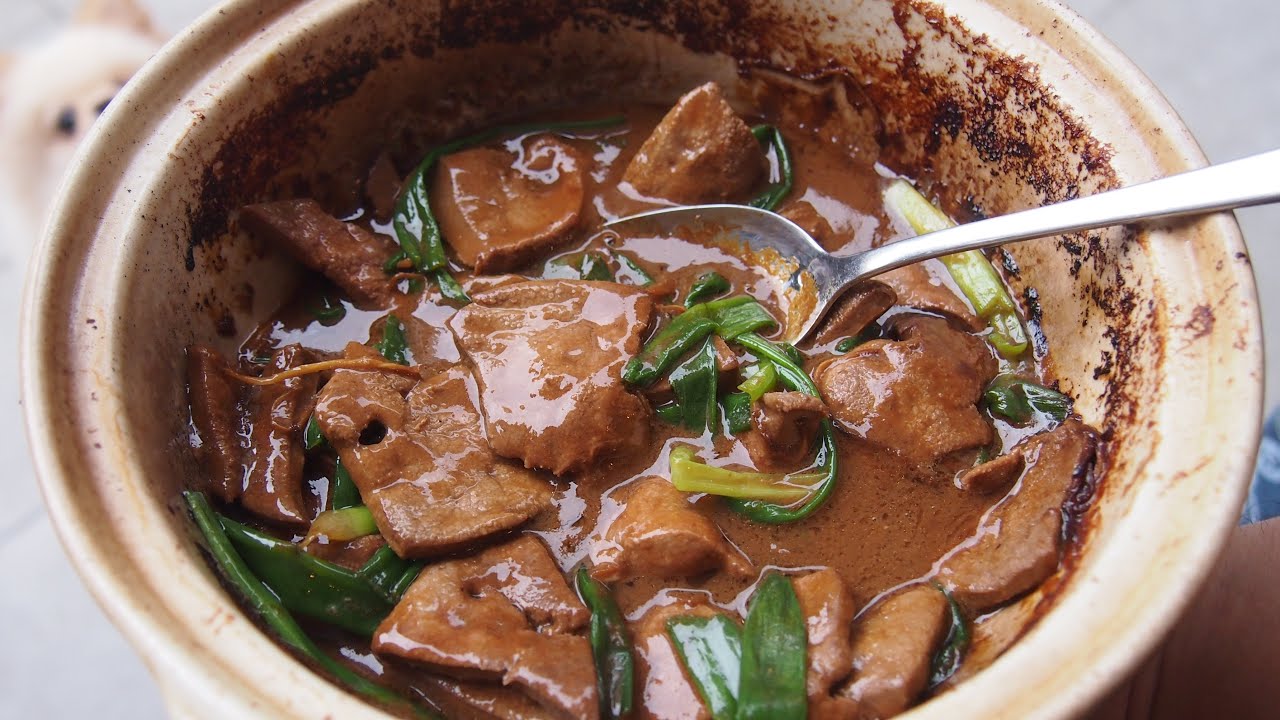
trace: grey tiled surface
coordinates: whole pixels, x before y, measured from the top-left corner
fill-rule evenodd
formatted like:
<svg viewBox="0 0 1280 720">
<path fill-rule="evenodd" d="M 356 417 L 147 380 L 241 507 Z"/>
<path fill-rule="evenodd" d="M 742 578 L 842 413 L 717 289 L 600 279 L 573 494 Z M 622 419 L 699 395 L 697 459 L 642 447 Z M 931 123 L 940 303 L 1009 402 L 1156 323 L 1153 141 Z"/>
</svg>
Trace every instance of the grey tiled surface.
<svg viewBox="0 0 1280 720">
<path fill-rule="evenodd" d="M 0 609 L 0 717 L 63 718 L 90 716 L 102 719 L 162 717 L 163 710 L 156 688 L 140 662 L 90 598 L 67 563 L 41 507 L 21 430 L 12 350 L 0 362 L 0 467 L 5 467 L 4 502 L 0 503 Z M 1073 6 L 1128 54 L 1161 87 L 1204 146 L 1211 160 L 1222 161 L 1280 145 L 1280 87 L 1270 75 L 1280 64 L 1280 46 L 1273 33 L 1280 24 L 1280 6 L 1266 0 L 1228 0 L 1219 4 L 1186 0 L 1077 0 Z M 1239 212 L 1263 295 L 1264 324 L 1274 347 L 1280 337 L 1280 208 L 1261 208 Z M 54 30 L 71 15 L 75 0 L 0 0 L 0 51 Z M 22 258 L 0 255 L 0 345 L 13 348 Z M 150 0 L 158 25 L 172 31 L 197 16 L 209 3 L 198 0 Z M 1274 381 L 1268 391 L 1268 408 L 1280 398 L 1280 381 Z M 1271 361 L 1268 376 L 1277 378 L 1277 361 Z"/>
</svg>

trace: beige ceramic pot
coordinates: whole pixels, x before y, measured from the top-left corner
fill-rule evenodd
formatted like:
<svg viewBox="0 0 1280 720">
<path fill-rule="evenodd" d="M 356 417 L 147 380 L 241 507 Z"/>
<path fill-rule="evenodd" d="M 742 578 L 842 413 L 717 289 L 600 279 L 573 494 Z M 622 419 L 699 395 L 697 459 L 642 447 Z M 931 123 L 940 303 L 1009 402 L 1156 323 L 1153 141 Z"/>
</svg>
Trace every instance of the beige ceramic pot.
<svg viewBox="0 0 1280 720">
<path fill-rule="evenodd" d="M 667 101 L 706 78 L 743 93 L 742 71 L 763 66 L 808 75 L 845 73 L 878 112 L 886 165 L 943 182 L 950 198 L 997 214 L 1203 165 L 1203 154 L 1157 91 L 1118 51 L 1069 11 L 1048 0 L 956 0 L 945 7 L 895 0 L 820 0 L 788 2 L 398 2 L 343 0 L 236 0 L 209 14 L 165 49 L 116 100 L 82 153 L 58 206 L 27 292 L 22 353 L 25 402 L 32 447 L 52 518 L 84 580 L 154 671 L 175 714 L 193 717 L 374 717 L 382 713 L 309 671 L 260 631 L 223 590 L 202 557 L 177 490 L 197 470 L 187 448 L 182 349 L 197 340 L 227 349 L 287 293 L 295 270 L 274 253 L 225 234 L 229 211 L 248 201 L 330 186 L 388 143 L 417 150 L 456 132 L 539 108 L 617 96 Z M 1011 282 L 1033 308 L 1055 372 L 1086 421 L 1105 431 L 1105 480 L 1087 517 L 1086 540 L 1067 582 L 1050 582 L 1008 616 L 1044 615 L 1016 645 L 956 689 L 914 710 L 911 717 L 1066 717 L 1085 708 L 1140 660 L 1169 627 L 1208 571 L 1239 511 L 1257 440 L 1261 381 L 1259 322 L 1249 261 L 1233 218 L 1220 215 L 1132 233 L 1118 231 L 1013 247 L 1020 273 Z M 974 649 L 989 662 L 1001 645 L 993 640 Z"/>
</svg>

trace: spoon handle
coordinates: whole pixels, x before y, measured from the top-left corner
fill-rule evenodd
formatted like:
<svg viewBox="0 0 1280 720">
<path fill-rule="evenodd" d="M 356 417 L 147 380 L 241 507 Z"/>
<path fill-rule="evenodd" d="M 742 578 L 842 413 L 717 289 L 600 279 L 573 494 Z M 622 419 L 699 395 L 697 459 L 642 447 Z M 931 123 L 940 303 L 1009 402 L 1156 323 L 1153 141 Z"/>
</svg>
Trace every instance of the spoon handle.
<svg viewBox="0 0 1280 720">
<path fill-rule="evenodd" d="M 923 260 L 962 251 L 1143 220 L 1178 216 L 1264 204 L 1280 201 L 1280 150 L 1273 150 L 1237 160 L 1090 196 L 970 223 L 882 246 L 845 260 L 841 285 Z"/>
</svg>

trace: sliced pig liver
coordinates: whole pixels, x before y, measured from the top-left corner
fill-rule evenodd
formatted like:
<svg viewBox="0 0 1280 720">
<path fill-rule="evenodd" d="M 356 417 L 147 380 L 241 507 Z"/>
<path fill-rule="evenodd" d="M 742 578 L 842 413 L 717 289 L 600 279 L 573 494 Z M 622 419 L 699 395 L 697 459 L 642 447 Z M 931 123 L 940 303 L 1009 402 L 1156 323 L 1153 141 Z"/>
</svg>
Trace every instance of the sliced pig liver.
<svg viewBox="0 0 1280 720">
<path fill-rule="evenodd" d="M 953 453 L 990 444 L 993 437 L 992 427 L 976 407 L 981 395 L 998 368 L 989 346 L 981 339 L 953 329 L 942 319 L 919 315 L 895 317 L 890 327 L 899 334 L 901 340 L 872 340 L 819 367 L 814 377 L 830 410 L 842 429 L 877 445 L 889 448 L 914 465 L 925 466 Z"/>
<path fill-rule="evenodd" d="M 949 272 L 939 263 L 917 263 L 879 275 L 877 279 L 895 292 L 899 304 L 941 314 L 953 319 L 964 329 L 974 332 L 981 332 L 985 327 L 985 323 L 975 315 L 968 302 L 960 297 L 943 282 L 940 276 Z"/>
<path fill-rule="evenodd" d="M 718 526 L 689 503 L 685 495 L 664 478 L 650 476 L 635 483 L 626 497 L 624 511 L 610 524 L 603 541 L 593 553 L 597 563 L 591 574 L 603 581 L 611 582 L 639 577 L 666 579 L 690 577 L 723 568 L 740 577 L 751 573 L 751 564 L 726 541 Z"/>
<path fill-rule="evenodd" d="M 467 558 L 439 562 L 424 569 L 374 635 L 372 647 L 377 654 L 397 656 L 424 665 L 436 672 L 465 679 L 489 679 L 518 688 L 532 699 L 562 718 L 598 718 L 599 708 L 595 668 L 590 644 L 585 636 L 574 634 L 585 627 L 591 615 L 569 588 L 549 552 L 536 537 L 525 535 Z"/>
<path fill-rule="evenodd" d="M 614 283 L 558 280 L 509 284 L 481 293 L 447 322 L 461 352 L 475 371 L 490 444 L 496 454 L 524 461 L 525 466 L 547 469 L 557 475 L 582 470 L 611 455 L 637 451 L 647 444 L 649 429 L 649 407 L 643 398 L 625 389 L 621 377 L 622 367 L 638 350 L 652 313 L 652 300 L 642 290 Z"/>
<path fill-rule="evenodd" d="M 477 391 L 474 380 L 466 367 L 456 366 L 415 385 L 405 398 L 398 387 L 403 379 L 383 373 L 339 370 L 322 390 L 315 413 L 326 438 L 335 447 L 388 543 L 401 557 L 423 557 L 448 553 L 479 539 L 517 527 L 551 505 L 550 483 L 532 472 L 493 454 L 485 440 L 480 415 L 472 400 Z M 386 430 L 384 434 L 365 432 L 378 424 Z"/>
<path fill-rule="evenodd" d="M 578 222 L 584 198 L 583 162 L 573 147 L 549 135 L 527 139 L 519 156 L 495 148 L 475 148 L 447 155 L 439 160 L 430 192 L 432 208 L 439 222 L 444 239 L 462 262 L 482 273 L 499 273 L 518 269 L 561 244 Z"/>
<path fill-rule="evenodd" d="M 393 279 L 384 272 L 383 265 L 399 248 L 390 238 L 372 233 L 357 225 L 340 221 L 328 214 L 312 199 L 297 199 L 245 206 L 241 211 L 240 224 L 251 234 L 273 245 L 282 247 L 309 269 L 323 274 L 357 304 L 368 307 L 385 307 L 393 297 L 395 286 Z"/>
<path fill-rule="evenodd" d="M 1022 454 L 1027 466 L 1018 485 L 986 517 L 972 539 L 966 541 L 942 563 L 938 580 L 948 587 L 957 601 L 975 613 L 993 608 L 1035 587 L 1052 574 L 1058 567 L 1062 542 L 1062 507 L 1072 489 L 1088 471 L 1095 451 L 1096 440 L 1092 432 L 1076 420 L 1069 420 L 1052 431 L 1033 436 L 1018 445 L 1013 452 Z"/>
<path fill-rule="evenodd" d="M 814 345 L 825 345 L 843 338 L 857 335 L 882 315 L 897 302 L 897 295 L 887 284 L 873 280 L 866 280 L 849 289 L 839 300 L 814 336 Z"/>
<path fill-rule="evenodd" d="M 625 171 L 623 179 L 641 195 L 688 204 L 743 200 L 765 170 L 765 156 L 749 127 L 734 112 L 715 83 L 707 83 L 685 94 L 666 115 L 641 147 Z"/>
<path fill-rule="evenodd" d="M 752 428 L 741 437 L 756 467 L 764 471 L 783 471 L 796 469 L 809 458 L 823 419 L 827 417 L 827 409 L 821 400 L 807 394 L 793 391 L 766 392 L 754 405 Z"/>
<path fill-rule="evenodd" d="M 203 469 L 207 490 L 225 502 L 229 503 L 238 498 L 242 489 L 244 469 L 241 461 L 239 392 L 225 373 L 230 367 L 217 351 L 202 345 L 192 345 L 187 352 L 187 381 L 192 420 L 200 443 L 194 450 Z"/>
<path fill-rule="evenodd" d="M 854 626 L 852 643 L 853 667 L 852 681 L 840 690 L 841 695 L 857 704 L 857 718 L 869 720 L 887 718 L 905 711 L 927 687 L 934 655 L 945 638 L 949 627 L 949 606 L 944 595 L 933 586 L 917 585 L 901 591 L 881 601 L 861 615 Z"/>
<path fill-rule="evenodd" d="M 855 718 L 857 706 L 846 697 L 832 695 L 833 688 L 851 674 L 853 665 L 853 651 L 851 641 L 851 626 L 855 614 L 854 599 L 837 572 L 829 568 L 793 579 L 792 583 L 802 612 L 805 616 L 808 642 L 806 687 L 809 700 L 809 716 L 816 719 Z"/>
<path fill-rule="evenodd" d="M 302 478 L 305 453 L 302 442 L 303 429 L 311 416 L 318 382 L 316 375 L 288 379 L 278 384 L 253 388 L 249 391 L 248 410 L 248 444 L 243 462 L 245 470 L 243 489 L 239 499 L 241 505 L 257 516 L 282 524 L 299 526 L 309 524 L 310 518 L 304 503 Z M 305 364 L 308 360 L 307 353 L 300 345 L 290 345 L 275 351 L 265 373 L 272 374 Z"/>
</svg>

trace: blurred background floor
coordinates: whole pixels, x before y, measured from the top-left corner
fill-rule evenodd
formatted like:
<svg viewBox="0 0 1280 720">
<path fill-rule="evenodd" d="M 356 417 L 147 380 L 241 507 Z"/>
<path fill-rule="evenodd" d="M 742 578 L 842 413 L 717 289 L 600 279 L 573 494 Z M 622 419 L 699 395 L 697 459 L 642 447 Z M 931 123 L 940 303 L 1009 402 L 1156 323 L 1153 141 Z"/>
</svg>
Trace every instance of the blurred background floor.
<svg viewBox="0 0 1280 720">
<path fill-rule="evenodd" d="M 143 665 L 80 584 L 67 561 L 43 511 L 27 455 L 17 400 L 16 380 L 9 371 L 0 390 L 0 465 L 8 469 L 4 504 L 0 506 L 0 567 L 5 569 L 0 587 L 0 642 L 0 716 L 42 718 L 159 718 L 164 714 L 157 688 Z M 1185 0 L 1077 0 L 1070 4 L 1132 58 L 1160 87 L 1200 141 L 1211 161 L 1224 161 L 1280 145 L 1280 90 L 1269 74 L 1280 65 L 1280 49 L 1273 32 L 1280 24 L 1280 5 L 1266 0 L 1228 0 L 1219 4 Z M 1266 333 L 1274 348 L 1280 345 L 1280 207 L 1246 209 L 1238 213 L 1261 289 Z M 48 35 L 67 23 L 79 0 L 0 0 L 0 53 Z M 213 4 L 207 0 L 143 0 L 158 27 L 174 33 Z M 1268 364 L 1267 408 L 1274 408 L 1280 398 L 1279 351 Z M 0 261 L 0 287 L 21 287 L 22 263 Z M 0 308 L 8 317 L 0 328 L 14 328 L 16 290 Z M 4 336 L 0 341 L 14 353 L 15 338 Z M 3 367 L 13 367 L 12 355 Z"/>
</svg>

